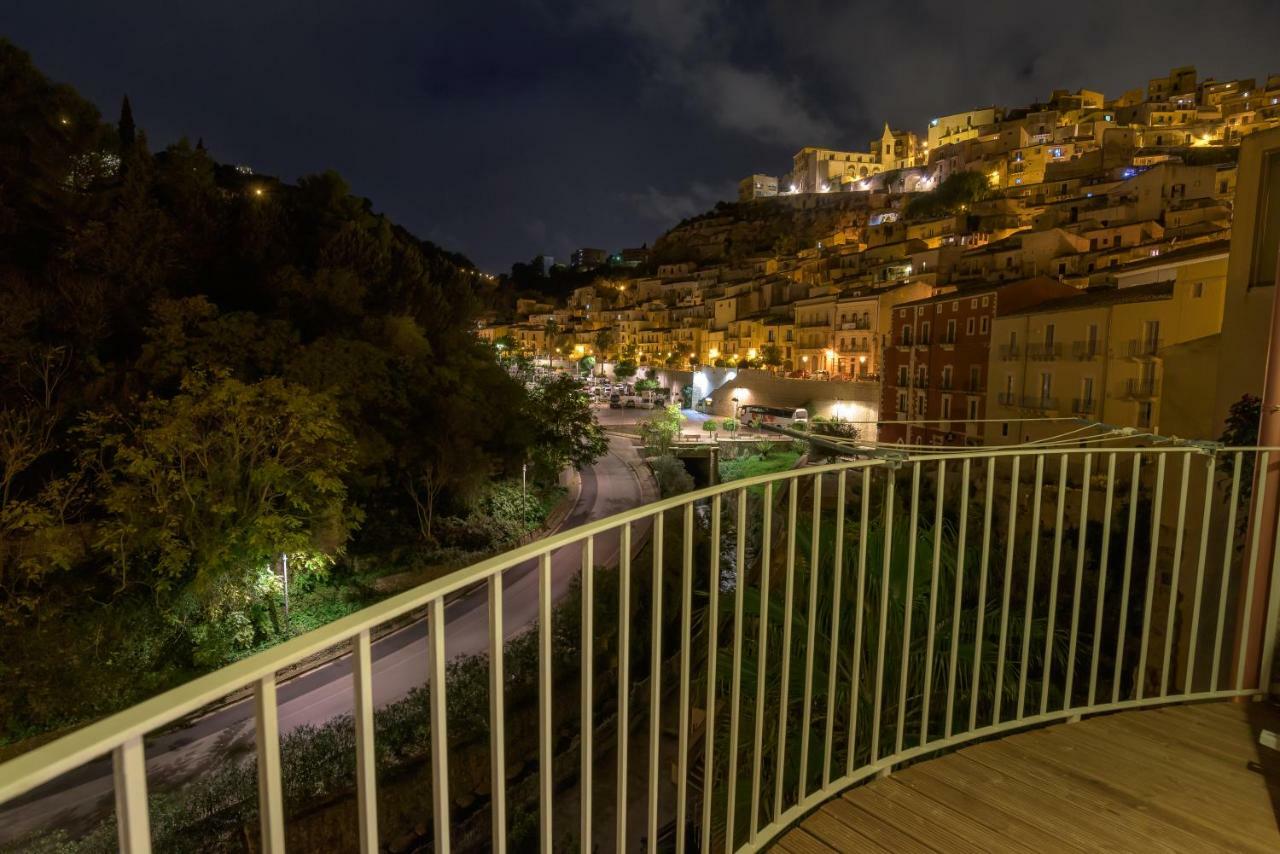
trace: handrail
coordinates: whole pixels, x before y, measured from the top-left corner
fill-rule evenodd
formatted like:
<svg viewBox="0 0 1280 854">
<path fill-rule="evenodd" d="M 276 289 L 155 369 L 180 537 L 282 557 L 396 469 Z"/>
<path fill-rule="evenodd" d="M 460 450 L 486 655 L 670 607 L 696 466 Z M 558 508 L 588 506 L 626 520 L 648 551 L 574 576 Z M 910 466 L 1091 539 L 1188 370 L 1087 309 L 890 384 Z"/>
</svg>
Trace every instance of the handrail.
<svg viewBox="0 0 1280 854">
<path fill-rule="evenodd" d="M 733 852 L 761 850 L 802 813 L 848 785 L 925 754 L 997 732 L 1102 712 L 1200 699 L 1245 696 L 1266 690 L 1262 673 L 1244 672 L 1249 644 L 1262 643 L 1261 668 L 1271 659 L 1265 651 L 1275 640 L 1278 596 L 1267 597 L 1261 626 L 1250 626 L 1248 614 L 1257 580 L 1275 580 L 1280 569 L 1280 549 L 1268 542 L 1262 552 L 1259 513 L 1269 507 L 1265 472 L 1280 453 L 1280 447 L 1221 448 L 1210 444 L 1171 441 L 1146 447 L 1051 447 L 1015 446 L 898 454 L 888 445 L 877 450 L 875 458 L 842 461 L 742 479 L 655 501 L 516 548 L 402 593 L 140 703 L 0 765 L 0 810 L 10 801 L 106 753 L 114 752 L 121 849 L 144 851 L 148 842 L 144 737 L 241 688 L 255 686 L 257 730 L 269 740 L 258 742 L 263 850 L 280 851 L 284 842 L 279 753 L 272 740 L 277 736 L 275 675 L 294 663 L 324 649 L 350 642 L 354 653 L 353 674 L 356 697 L 358 807 L 361 838 L 366 849 L 377 844 L 376 777 L 373 773 L 370 634 L 374 628 L 428 606 L 431 683 L 445 686 L 430 693 L 434 823 L 438 851 L 449 846 L 449 788 L 444 637 L 446 629 L 444 602 L 447 595 L 489 583 L 491 685 L 502 685 L 503 627 L 502 573 L 528 562 L 538 562 L 538 618 L 543 646 L 538 676 L 541 795 L 550 798 L 551 720 L 550 620 L 552 556 L 567 548 L 582 548 L 583 660 L 594 666 L 594 546 L 598 537 L 616 532 L 626 545 L 620 566 L 631 567 L 632 528 L 638 523 L 653 522 L 653 583 L 663 583 L 663 520 L 670 511 L 681 511 L 682 524 L 668 525 L 668 537 L 679 538 L 682 553 L 679 615 L 683 625 L 680 652 L 680 768 L 705 767 L 700 783 L 728 800 L 728 827 L 716 823 L 726 806 L 705 798 L 693 809 L 688 800 L 703 795 L 679 775 L 677 814 L 698 825 L 704 839 Z M 770 632 L 769 610 L 760 602 L 759 626 L 744 634 L 741 588 L 757 585 L 763 601 L 780 595 L 784 583 L 789 601 L 795 593 L 794 610 L 787 608 L 782 663 L 782 715 L 797 698 L 802 683 L 804 701 L 795 712 L 807 724 L 820 710 L 813 690 L 845 690 L 854 700 L 850 711 L 833 706 L 834 694 L 826 694 L 825 713 L 801 733 L 798 777 L 782 758 L 794 748 L 785 742 L 760 745 L 759 719 L 755 720 L 756 750 L 771 750 L 778 767 L 765 769 L 777 788 L 765 796 L 767 823 L 760 827 L 754 808 L 747 817 L 744 787 L 753 787 L 751 803 L 759 803 L 759 774 L 740 781 L 732 774 L 720 780 L 719 767 L 745 767 L 747 745 L 734 741 L 722 746 L 718 739 L 745 734 L 749 742 L 752 726 L 739 726 L 738 713 L 762 702 L 764 687 L 742 678 L 740 668 L 757 631 L 763 644 Z M 903 559 L 897 542 L 905 533 L 907 590 L 914 591 L 912 577 L 931 583 L 927 649 L 914 652 L 930 660 L 944 642 L 949 646 L 950 667 L 940 663 L 939 677 L 945 674 L 947 715 L 936 714 L 936 734 L 930 727 L 928 706 L 922 722 L 911 724 L 921 736 L 903 739 L 907 697 L 908 653 L 912 645 L 923 641 L 922 628 L 911 630 L 916 593 L 910 591 L 903 605 L 890 603 L 888 580 Z M 965 687 L 969 673 L 980 674 L 979 660 L 966 661 L 957 687 L 956 637 L 967 633 L 977 650 L 998 624 L 1000 643 L 996 678 L 1017 679 L 1019 697 L 1028 701 L 1001 718 L 1002 695 L 997 690 L 993 720 L 979 727 L 979 698 L 975 682 Z M 694 559 L 700 535 L 707 535 L 706 552 L 710 557 L 710 602 L 716 602 L 726 538 L 735 538 L 734 589 L 720 598 L 733 604 L 732 631 L 717 631 L 718 623 L 727 621 L 729 612 L 719 608 L 716 620 L 702 620 L 697 638 L 690 634 L 693 607 L 692 580 L 709 572 Z M 1097 581 L 1085 586 L 1087 527 L 1105 523 L 1103 539 L 1111 532 L 1127 538 L 1123 565 L 1108 565 L 1105 548 Z M 1104 603 L 1120 615 L 1112 689 L 1095 702 L 1102 624 Z M 832 656 L 847 655 L 851 632 L 862 645 L 865 630 L 868 652 L 874 648 L 876 661 L 866 663 L 871 672 L 853 671 L 854 684 L 837 686 L 836 667 L 823 651 L 829 643 Z M 1142 651 L 1137 660 L 1137 697 L 1121 698 L 1120 687 L 1127 655 L 1125 618 L 1131 605 L 1144 602 L 1141 625 L 1127 625 L 1128 638 L 1141 633 Z M 582 773 L 584 782 L 593 778 L 591 739 L 596 725 L 590 670 L 582 679 Z M 727 713 L 719 703 L 730 698 L 716 695 L 715 662 L 727 638 L 733 638 L 732 664 L 732 704 Z M 749 528 L 747 496 L 758 494 L 764 546 L 749 551 L 763 573 L 756 578 L 745 542 L 754 535 Z M 1151 508 L 1151 553 L 1134 555 L 1139 492 Z M 1245 618 L 1236 640 L 1224 647 L 1227 599 L 1243 597 Z M 1196 643 L 1213 641 L 1214 659 L 1211 677 L 1194 678 Z M 944 503 L 959 513 L 958 541 L 947 543 L 948 563 L 942 564 Z M 1191 650 L 1184 656 L 1181 638 L 1169 633 L 1177 614 L 1191 607 Z M 813 780 L 806 747 L 812 734 L 827 751 L 820 782 Z M 697 747 L 689 733 L 691 702 L 706 710 L 706 736 Z M 505 785 L 494 790 L 496 850 L 503 850 Z M 1047 601 L 1050 629 L 1031 644 L 1032 611 Z M 1071 654 L 1052 654 L 1054 616 L 1061 618 L 1060 633 L 1070 630 Z M 841 621 L 838 609 L 846 606 L 840 592 L 842 579 L 851 592 L 856 578 L 855 620 Z M 491 721 L 505 740 L 502 692 L 490 692 Z M 906 607 L 905 629 L 887 638 L 888 607 Z M 918 519 L 921 497 L 930 490 L 936 495 L 937 520 Z M 634 654 L 626 642 L 633 615 L 624 606 L 619 615 L 624 660 Z M 814 632 L 821 609 L 832 610 L 831 638 L 816 639 Z M 581 786 L 583 831 L 591 832 L 591 785 Z M 847 751 L 845 774 L 830 774 L 832 751 Z M 1077 538 L 1075 559 L 1062 561 L 1064 531 Z M 1081 616 L 1081 601 L 1097 599 L 1095 628 Z M 652 703 L 663 699 L 657 680 L 672 678 L 659 668 L 652 672 Z M 873 679 L 875 702 L 859 723 L 858 710 Z M 655 613 L 653 654 L 662 654 L 662 616 Z M 623 663 L 619 688 L 622 719 L 626 719 L 627 668 Z M 976 624 L 961 618 L 961 604 L 973 600 L 979 609 Z M 709 532 L 695 526 L 694 506 L 707 508 Z M 1112 531 L 1113 500 L 1128 501 L 1128 525 L 1117 512 Z M 1124 581 L 1118 601 L 1104 601 L 1117 595 L 1107 585 L 1107 572 Z M 787 681 L 792 655 L 802 647 L 807 658 Z M 1026 579 L 1018 594 L 1026 604 L 1010 603 L 1012 578 Z M 544 803 L 542 837 L 545 846 L 551 839 L 549 806 Z M 1101 502 L 1105 492 L 1105 510 L 1101 515 L 1088 513 L 1090 493 Z M 1244 481 L 1246 455 L 1256 456 L 1253 481 Z M 773 527 L 780 526 L 775 546 L 785 543 L 786 554 L 771 555 Z M 1184 602 L 1179 577 L 1188 585 L 1194 579 L 1194 600 Z M 1015 561 L 1013 555 L 1029 537 L 1030 558 Z M 901 664 L 885 663 L 885 651 L 901 648 Z M 493 758 L 492 773 L 499 778 L 505 761 L 499 750 Z M 954 565 L 953 576 L 939 589 L 940 568 Z M 1162 659 L 1158 680 L 1144 693 L 1145 681 Z M 812 490 L 802 515 L 797 498 L 800 489 Z M 834 547 L 820 533 L 835 530 L 835 556 L 821 553 Z M 1041 669 L 1035 691 L 1025 697 L 1036 667 Z M 777 638 L 769 638 L 768 654 L 778 660 Z M 1238 542 L 1242 529 L 1236 520 L 1249 522 L 1247 541 Z M 950 709 L 957 699 L 966 713 L 953 719 Z M 1211 536 L 1225 540 L 1214 545 L 1219 558 L 1209 558 Z M 1152 631 L 1163 627 L 1165 638 L 1148 644 Z M 1233 666 L 1218 671 L 1223 652 L 1232 658 Z M 1092 667 L 1085 661 L 1077 663 L 1076 652 L 1092 653 Z M 798 555 L 797 539 L 812 534 L 807 547 Z M 1044 525 L 1050 506 L 1058 518 L 1055 526 Z M 1158 587 L 1169 594 L 1167 604 L 1152 596 Z M 722 510 L 734 533 L 721 533 Z M 1213 514 L 1231 510 L 1225 526 Z M 982 614 L 990 596 L 997 613 Z M 792 617 L 807 621 L 792 633 Z M 1050 708 L 1051 688 L 1062 708 Z M 997 515 L 992 504 L 1012 501 Z M 881 720 L 882 707 L 900 704 Z M 690 766 L 694 749 L 700 752 L 697 766 Z M 787 506 L 772 507 L 787 492 Z M 1192 473 L 1203 486 L 1188 487 Z M 769 581 L 769 561 L 775 561 L 773 582 Z M 1178 652 L 1177 668 L 1170 668 L 1173 652 Z M 738 795 L 744 798 L 742 809 L 734 810 Z M 652 831 L 657 813 L 650 811 L 649 826 Z M 916 613 L 917 626 L 924 626 L 923 614 Z M 1199 637 L 1211 628 L 1217 638 Z M 984 484 L 986 500 L 979 495 L 979 484 Z M 998 464 L 1012 458 L 1012 469 Z M 1117 466 L 1117 460 L 1127 459 L 1133 464 Z M 917 554 L 917 544 L 932 543 Z M 646 575 L 637 566 L 634 579 Z M 1171 574 L 1168 592 L 1163 578 Z M 846 554 L 855 538 L 857 549 Z M 1227 583 L 1232 572 L 1238 584 Z M 659 767 L 650 759 L 650 773 Z M 833 596 L 825 585 L 835 584 Z"/>
</svg>

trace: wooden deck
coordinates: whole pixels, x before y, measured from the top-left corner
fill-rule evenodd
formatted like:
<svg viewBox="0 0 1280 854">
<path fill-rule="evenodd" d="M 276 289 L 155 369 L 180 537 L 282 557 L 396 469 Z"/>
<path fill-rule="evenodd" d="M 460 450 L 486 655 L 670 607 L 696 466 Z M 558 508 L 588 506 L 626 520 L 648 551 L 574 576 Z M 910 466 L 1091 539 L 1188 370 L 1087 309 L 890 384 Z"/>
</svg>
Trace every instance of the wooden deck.
<svg viewBox="0 0 1280 854">
<path fill-rule="evenodd" d="M 883 779 L 856 787 L 822 805 L 777 840 L 774 850 L 807 854 L 896 851 L 976 852 L 1123 851 L 1280 851 L 1280 753 L 1258 745 L 1260 729 L 1280 730 L 1280 710 L 1268 703 L 1211 703 L 1114 714 L 1007 736 L 912 766 Z"/>
</svg>

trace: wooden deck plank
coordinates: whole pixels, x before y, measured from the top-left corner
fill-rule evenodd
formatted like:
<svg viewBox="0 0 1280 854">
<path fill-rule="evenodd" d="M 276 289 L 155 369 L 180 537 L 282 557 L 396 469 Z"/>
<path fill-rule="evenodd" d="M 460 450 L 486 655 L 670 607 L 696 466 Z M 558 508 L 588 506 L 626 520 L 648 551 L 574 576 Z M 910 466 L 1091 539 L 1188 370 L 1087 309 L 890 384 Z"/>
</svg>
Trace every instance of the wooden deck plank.
<svg viewBox="0 0 1280 854">
<path fill-rule="evenodd" d="M 1280 850 L 1280 776 L 1277 763 L 1256 745 L 1257 728 L 1280 729 L 1280 708 L 1261 704 L 1212 703 L 1123 712 L 1011 735 L 919 763 L 884 779 L 850 789 L 800 822 L 810 837 L 783 837 L 784 850 L 807 854 L 828 850 L 973 852 L 980 851 L 1142 850 L 1263 852 Z M 823 846 L 796 849 L 796 840 Z"/>
<path fill-rule="evenodd" d="M 1166 774 L 1159 768 L 1129 754 L 1106 753 L 1073 749 L 1069 754 L 1060 749 L 1042 750 L 1028 743 L 1031 739 L 1008 739 L 1000 743 L 1007 752 L 1024 755 L 1053 769 L 1071 781 L 1088 774 L 1092 779 L 1092 785 L 1103 793 L 1112 793 L 1117 800 L 1133 809 L 1140 809 L 1200 837 L 1206 846 L 1216 849 L 1265 852 L 1274 846 L 1261 843 L 1257 836 L 1239 828 L 1257 822 L 1265 822 L 1266 814 L 1258 814 L 1242 824 L 1221 821 L 1221 799 L 1203 791 L 1196 781 L 1183 774 Z"/>
<path fill-rule="evenodd" d="M 1250 747 L 1242 747 L 1235 760 L 1227 760 L 1206 754 L 1197 744 L 1195 735 L 1172 729 L 1165 735 L 1148 733 L 1140 737 L 1130 731 L 1122 729 L 1122 724 L 1113 723 L 1105 725 L 1083 728 L 1073 743 L 1114 751 L 1120 749 L 1131 751 L 1176 772 L 1182 769 L 1248 798 L 1267 798 L 1268 787 L 1274 788 L 1273 782 L 1248 769 L 1248 763 L 1256 758 Z M 1250 744 L 1243 735 L 1241 740 L 1245 746 Z"/>
<path fill-rule="evenodd" d="M 921 771 L 921 766 L 914 766 L 889 778 L 924 800 L 930 800 L 950 810 L 968 817 L 986 827 L 995 838 L 1004 838 L 1038 851 L 1061 849 L 1087 851 L 1091 849 L 1065 845 L 1055 836 L 1037 825 L 1027 821 L 1020 815 L 975 797 Z"/>
<path fill-rule="evenodd" d="M 916 841 L 902 830 L 863 811 L 841 798 L 834 798 L 820 808 L 819 813 L 824 813 L 834 821 L 854 830 L 863 837 L 870 840 L 881 849 L 889 851 L 924 851 L 933 850 Z"/>
<path fill-rule="evenodd" d="M 830 854 L 836 850 L 822 842 L 809 833 L 804 827 L 795 827 L 778 839 L 773 847 L 794 854 Z"/>
<path fill-rule="evenodd" d="M 1070 812 L 1084 812 L 1094 817 L 1103 817 L 1109 827 L 1122 829 L 1127 836 L 1147 837 L 1170 850 L 1202 850 L 1215 841 L 1195 832 L 1170 816 L 1166 816 L 1144 809 L 1146 803 L 1122 790 L 1109 787 L 1086 773 L 1064 773 L 1042 756 L 1028 756 L 1011 749 L 1001 741 L 972 748 L 964 752 L 968 758 L 1006 773 L 1058 799 Z"/>
<path fill-rule="evenodd" d="M 887 786 L 864 786 L 844 794 L 843 798 L 861 811 L 899 829 L 931 850 L 959 854 L 982 854 L 992 850 L 992 846 L 975 844 L 964 835 L 955 833 L 945 824 L 924 820 L 901 804 L 884 797 L 881 793 Z"/>
<path fill-rule="evenodd" d="M 873 792 L 879 800 L 894 805 L 901 813 L 894 813 L 895 821 L 900 814 L 902 822 L 913 822 L 927 823 L 944 829 L 948 833 L 980 851 L 988 851 L 994 854 L 1020 854 L 1032 851 L 1032 847 L 1002 838 L 996 831 L 967 814 L 952 809 L 902 784 L 895 774 L 876 787 L 865 786 L 847 793 L 844 797 L 849 798 L 864 791 Z"/>
</svg>

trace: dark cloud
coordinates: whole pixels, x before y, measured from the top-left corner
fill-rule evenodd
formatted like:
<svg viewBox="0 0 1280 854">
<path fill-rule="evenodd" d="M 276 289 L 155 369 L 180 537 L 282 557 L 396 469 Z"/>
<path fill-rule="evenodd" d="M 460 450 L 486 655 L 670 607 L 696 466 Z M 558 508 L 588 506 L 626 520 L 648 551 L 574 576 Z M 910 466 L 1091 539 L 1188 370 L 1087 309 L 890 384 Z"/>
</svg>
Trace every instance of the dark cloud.
<svg viewBox="0 0 1280 854">
<path fill-rule="evenodd" d="M 751 4 L 726 0 L 519 0 L 455 3 L 404 0 L 182 4 L 145 0 L 124 4 L 91 4 L 61 0 L 8 0 L 2 34 L 29 50 L 49 75 L 74 85 L 113 117 L 125 91 L 154 146 L 183 136 L 202 137 L 216 156 L 289 178 L 326 168 L 337 168 L 357 191 L 410 229 L 462 251 L 494 271 L 541 252 L 562 257 L 578 244 L 615 248 L 651 240 L 667 224 L 732 196 L 735 180 L 754 171 L 782 172 L 800 144 L 864 147 L 884 122 L 921 129 L 930 116 L 989 103 L 1023 104 L 1061 87 L 1089 87 L 1115 95 L 1177 65 L 1192 63 L 1220 78 L 1277 72 L 1273 42 L 1280 29 L 1280 3 L 1266 0 L 1209 4 L 1187 0 L 1119 3 L 1099 0 L 1037 5 L 1005 0 L 964 5 L 936 0 L 890 3 L 784 0 Z"/>
</svg>

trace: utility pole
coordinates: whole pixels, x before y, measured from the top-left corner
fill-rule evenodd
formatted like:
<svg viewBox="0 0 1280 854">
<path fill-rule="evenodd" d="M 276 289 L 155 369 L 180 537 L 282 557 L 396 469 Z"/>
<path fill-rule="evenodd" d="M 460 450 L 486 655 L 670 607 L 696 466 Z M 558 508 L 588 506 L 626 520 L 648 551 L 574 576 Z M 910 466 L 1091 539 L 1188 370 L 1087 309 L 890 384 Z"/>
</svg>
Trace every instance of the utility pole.
<svg viewBox="0 0 1280 854">
<path fill-rule="evenodd" d="M 284 612 L 286 623 L 289 617 L 289 589 L 288 566 L 288 554 L 281 554 L 283 586 Z"/>
</svg>

